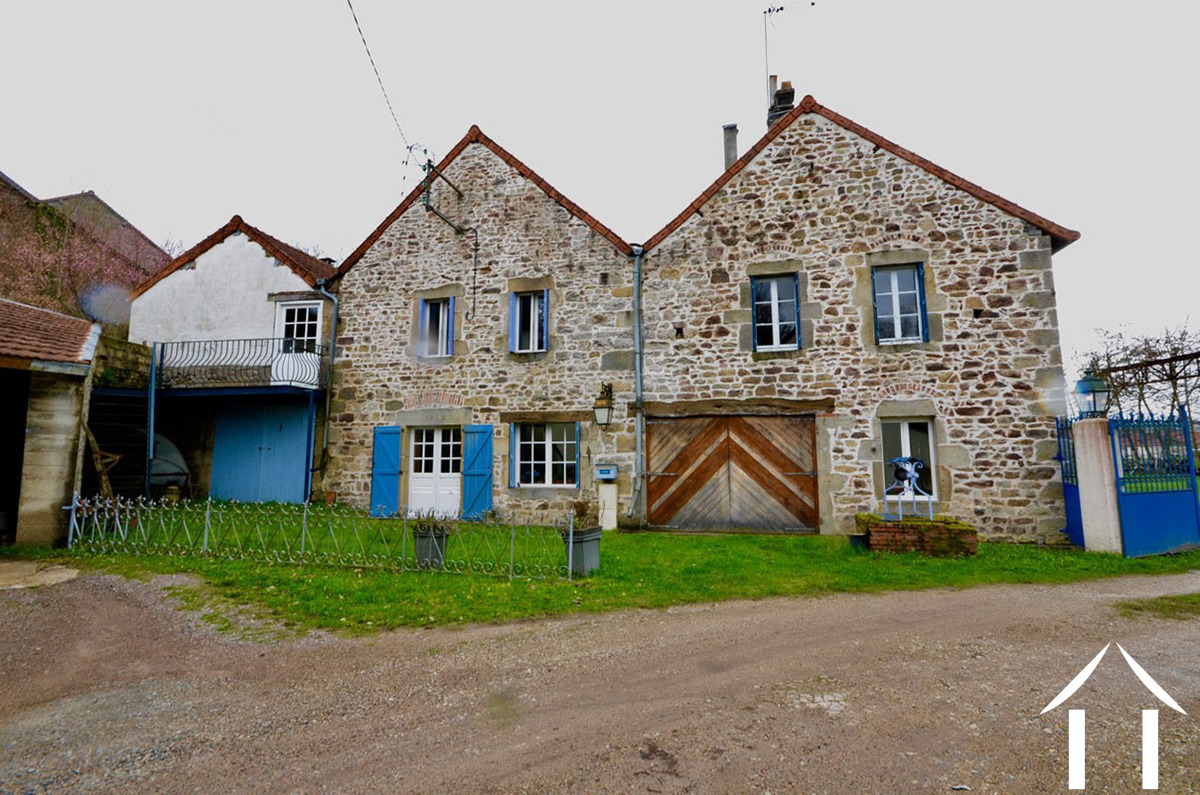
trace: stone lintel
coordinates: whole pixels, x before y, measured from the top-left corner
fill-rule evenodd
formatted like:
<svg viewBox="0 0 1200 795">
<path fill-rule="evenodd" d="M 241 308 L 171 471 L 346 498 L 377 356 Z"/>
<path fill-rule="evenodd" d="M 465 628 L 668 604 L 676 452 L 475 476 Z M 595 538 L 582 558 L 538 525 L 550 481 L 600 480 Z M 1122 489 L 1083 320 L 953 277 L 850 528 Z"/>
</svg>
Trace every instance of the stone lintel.
<svg viewBox="0 0 1200 795">
<path fill-rule="evenodd" d="M 472 410 L 468 408 L 434 408 L 397 410 L 394 415 L 396 424 L 404 427 L 463 426 L 472 424 Z"/>
<path fill-rule="evenodd" d="M 551 423 L 574 422 L 586 422 L 595 420 L 595 414 L 590 410 L 563 410 L 561 411 L 510 411 L 500 412 L 500 422 L 505 423 Z"/>
</svg>

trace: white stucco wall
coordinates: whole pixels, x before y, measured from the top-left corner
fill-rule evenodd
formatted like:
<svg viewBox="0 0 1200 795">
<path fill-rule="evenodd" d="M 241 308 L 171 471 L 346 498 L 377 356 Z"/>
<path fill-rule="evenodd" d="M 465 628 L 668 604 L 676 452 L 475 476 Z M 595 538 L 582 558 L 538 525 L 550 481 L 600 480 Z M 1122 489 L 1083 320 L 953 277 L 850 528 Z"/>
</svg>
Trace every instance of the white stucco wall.
<svg viewBox="0 0 1200 795">
<path fill-rule="evenodd" d="M 190 267 L 176 271 L 160 281 L 134 300 L 131 308 L 129 340 L 143 344 L 196 340 L 266 338 L 275 336 L 276 303 L 267 300 L 271 293 L 306 291 L 312 289 L 286 265 L 279 264 L 260 246 L 242 234 L 234 234 L 198 257 Z"/>
</svg>

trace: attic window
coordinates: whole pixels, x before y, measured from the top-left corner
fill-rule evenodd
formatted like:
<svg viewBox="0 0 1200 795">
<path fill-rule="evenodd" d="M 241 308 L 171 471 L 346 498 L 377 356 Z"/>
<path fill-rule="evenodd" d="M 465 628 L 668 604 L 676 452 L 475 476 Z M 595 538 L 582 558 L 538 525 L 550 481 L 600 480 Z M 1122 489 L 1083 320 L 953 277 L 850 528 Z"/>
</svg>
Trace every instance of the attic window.
<svg viewBox="0 0 1200 795">
<path fill-rule="evenodd" d="M 601 272 L 599 275 L 599 284 L 603 286 L 609 284 L 609 274 L 606 272 Z"/>
</svg>

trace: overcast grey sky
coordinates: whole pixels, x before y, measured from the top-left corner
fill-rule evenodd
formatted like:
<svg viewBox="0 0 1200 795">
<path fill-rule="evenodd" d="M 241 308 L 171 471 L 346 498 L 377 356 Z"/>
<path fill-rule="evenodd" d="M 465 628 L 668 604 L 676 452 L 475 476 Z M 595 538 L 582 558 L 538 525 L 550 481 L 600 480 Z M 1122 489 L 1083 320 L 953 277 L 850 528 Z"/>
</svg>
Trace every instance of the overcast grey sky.
<svg viewBox="0 0 1200 795">
<path fill-rule="evenodd" d="M 1193 149 L 1200 63 L 1187 3 L 1124 4 L 1034 0 L 983 3 L 958 0 L 772 0 L 607 0 L 590 3 L 525 1 L 428 3 L 355 0 L 356 9 L 407 140 L 437 160 L 474 124 L 631 243 L 644 241 L 698 195 L 721 171 L 721 124 L 738 122 L 742 152 L 765 131 L 764 10 L 783 5 L 768 26 L 770 70 L 834 110 L 1006 198 L 1084 235 L 1055 258 L 1061 329 L 1068 349 L 1086 347 L 1097 327 L 1154 331 L 1185 322 L 1200 293 L 1193 247 L 1183 239 L 1197 208 L 1200 167 Z M 53 3 L 0 1 L 0 169 L 40 198 L 92 189 L 153 239 L 191 246 L 236 214 L 279 238 L 341 258 L 351 251 L 420 179 L 383 100 L 345 0 L 207 0 L 201 3 L 63 0 Z"/>
</svg>

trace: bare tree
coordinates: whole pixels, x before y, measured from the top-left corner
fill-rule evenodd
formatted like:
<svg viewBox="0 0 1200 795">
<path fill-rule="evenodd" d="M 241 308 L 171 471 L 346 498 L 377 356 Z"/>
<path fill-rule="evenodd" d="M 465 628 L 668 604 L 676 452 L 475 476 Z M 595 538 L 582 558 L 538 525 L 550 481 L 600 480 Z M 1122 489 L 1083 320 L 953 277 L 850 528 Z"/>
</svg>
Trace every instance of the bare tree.
<svg viewBox="0 0 1200 795">
<path fill-rule="evenodd" d="M 1117 411 L 1134 414 L 1168 413 L 1181 403 L 1191 408 L 1193 396 L 1200 396 L 1200 332 L 1190 329 L 1186 322 L 1178 326 L 1165 328 L 1162 333 L 1154 335 L 1135 335 L 1121 331 L 1099 330 L 1100 339 L 1097 347 L 1083 355 L 1086 368 L 1104 377 L 1112 391 L 1109 405 Z"/>
</svg>

